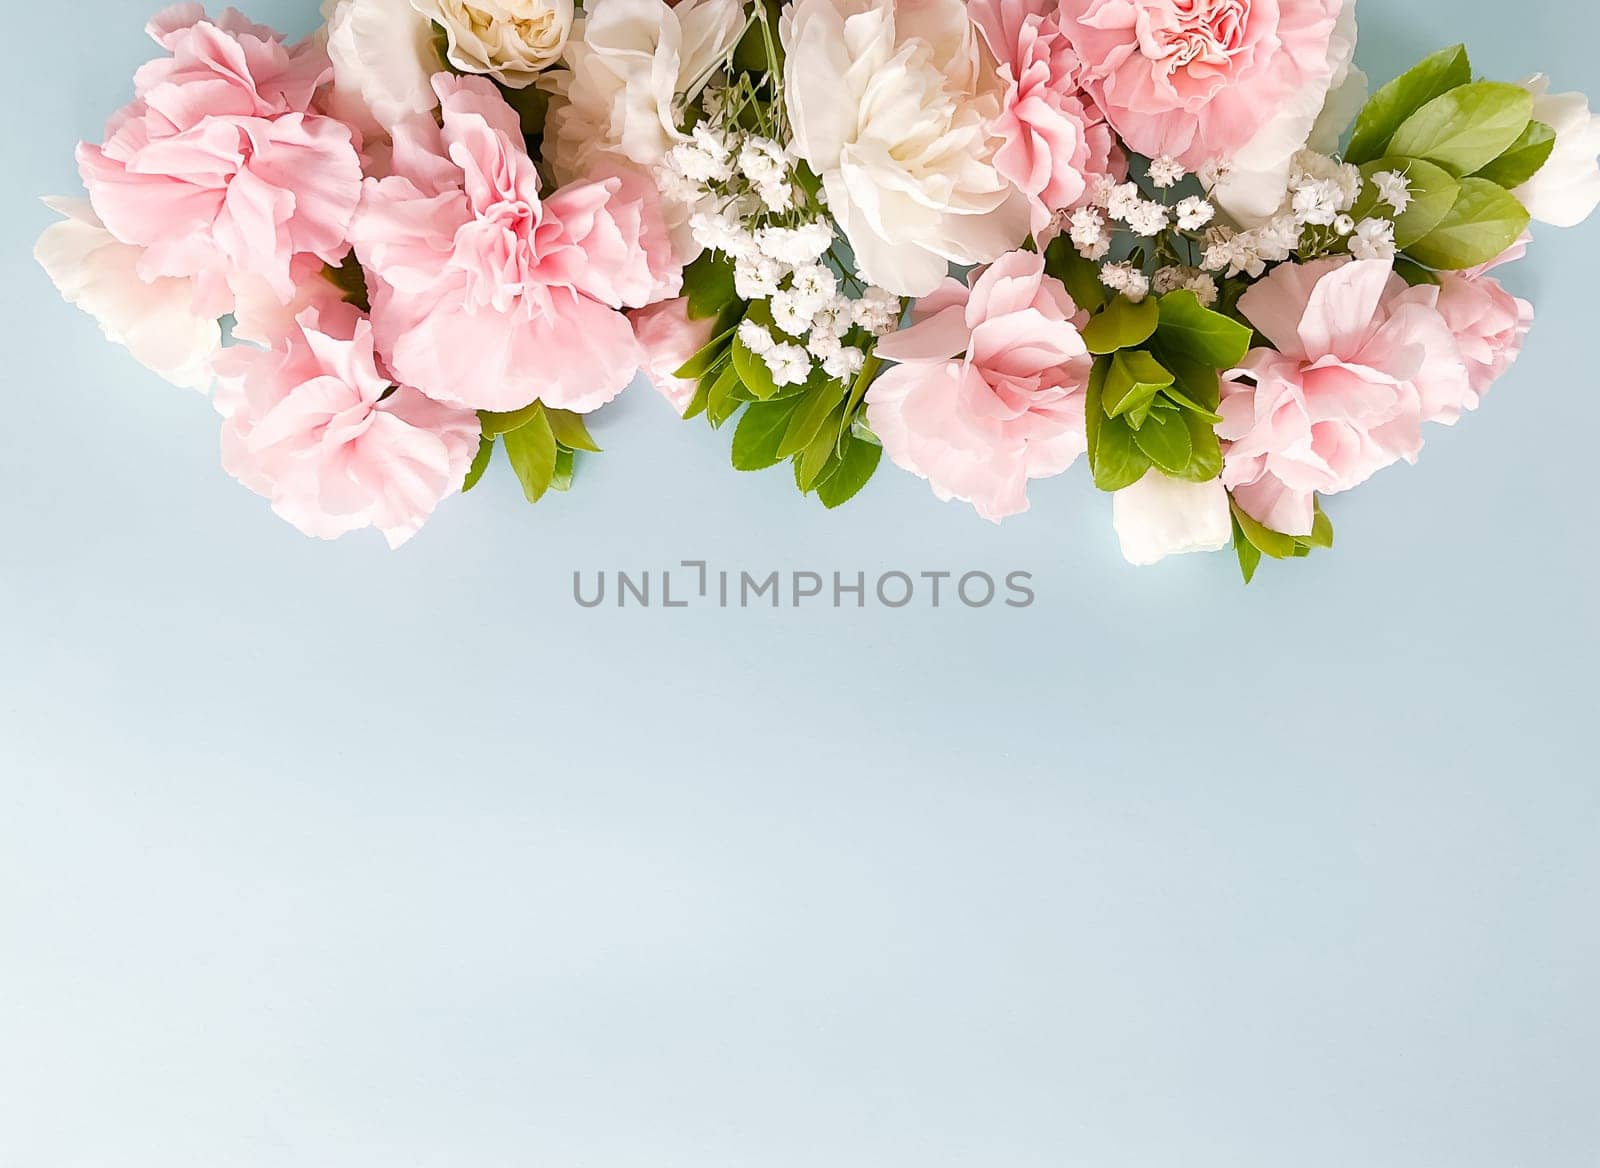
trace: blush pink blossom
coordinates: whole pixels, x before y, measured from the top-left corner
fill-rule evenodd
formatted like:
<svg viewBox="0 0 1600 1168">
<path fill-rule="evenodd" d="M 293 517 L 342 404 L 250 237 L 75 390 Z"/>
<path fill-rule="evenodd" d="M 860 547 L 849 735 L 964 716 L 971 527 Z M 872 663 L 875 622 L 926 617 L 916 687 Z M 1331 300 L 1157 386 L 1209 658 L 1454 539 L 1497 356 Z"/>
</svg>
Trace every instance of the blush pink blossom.
<svg viewBox="0 0 1600 1168">
<path fill-rule="evenodd" d="M 1461 272 L 1441 272 L 1437 307 L 1452 331 L 1467 368 L 1471 392 L 1462 404 L 1466 409 L 1476 409 L 1490 386 L 1502 376 L 1517 359 L 1534 320 L 1533 304 L 1510 294 L 1488 271 L 1525 257 L 1531 237 L 1526 231 L 1502 255 L 1484 265 Z M 1439 418 L 1452 423 L 1455 418 Z"/>
<path fill-rule="evenodd" d="M 629 313 L 636 338 L 644 354 L 644 371 L 655 389 L 665 397 L 680 415 L 687 410 L 697 392 L 698 379 L 677 377 L 677 371 L 710 342 L 714 325 L 714 318 L 694 319 L 688 316 L 688 298 L 680 297 Z"/>
<path fill-rule="evenodd" d="M 1084 399 L 1092 362 L 1079 331 L 1087 321 L 1059 280 L 1045 274 L 1041 256 L 1018 250 L 969 275 L 970 287 L 952 278 L 917 303 L 910 325 L 879 340 L 876 354 L 896 363 L 876 379 L 867 393 L 867 420 L 893 462 L 928 480 L 939 499 L 962 498 L 993 522 L 1028 509 L 1027 480 L 1060 474 L 1086 449 Z"/>
<path fill-rule="evenodd" d="M 1338 259 L 1279 266 L 1241 297 L 1238 309 L 1275 348 L 1256 348 L 1224 379 L 1218 433 L 1225 443 L 1223 481 L 1246 512 L 1272 530 L 1294 535 L 1311 534 L 1315 496 L 1348 490 L 1399 459 L 1414 462 L 1422 446 L 1421 422 L 1452 418 L 1472 391 L 1452 333 L 1436 306 L 1437 288 L 1408 288 L 1386 261 Z"/>
<path fill-rule="evenodd" d="M 1226 159 L 1251 140 L 1289 97 L 1307 85 L 1326 82 L 1331 70 L 1328 47 L 1344 0 L 1061 0 L 1060 24 L 1085 66 L 1084 84 L 1131 150 L 1152 157 L 1168 155 L 1195 171 L 1209 159 Z"/>
<path fill-rule="evenodd" d="M 362 191 L 360 164 L 349 127 L 311 111 L 316 90 L 331 74 L 325 53 L 311 42 L 289 49 L 278 34 L 246 22 L 231 10 L 212 23 L 198 4 L 182 4 L 158 14 L 147 30 L 169 54 L 146 65 L 135 74 L 135 101 L 111 118 L 103 145 L 80 144 L 78 165 L 96 212 L 116 239 L 146 249 L 139 265 L 142 278 L 191 277 L 196 280 L 197 306 L 215 317 L 232 310 L 231 284 L 242 278 L 261 279 L 286 302 L 294 296 L 293 264 L 301 255 L 336 264 L 348 253 L 347 232 Z"/>
<path fill-rule="evenodd" d="M 395 548 L 414 535 L 442 499 L 460 489 L 479 445 L 480 427 L 476 414 L 440 405 L 412 387 L 396 386 L 376 359 L 371 323 L 352 305 L 339 303 L 305 310 L 287 333 L 265 350 L 242 346 L 227 349 L 214 360 L 219 385 L 213 400 L 223 417 L 222 450 L 224 468 L 248 487 L 271 501 L 274 511 L 307 535 L 329 539 L 366 526 L 376 527 Z"/>
<path fill-rule="evenodd" d="M 652 186 L 636 174 L 623 174 L 568 185 L 544 199 L 534 162 L 526 152 L 518 117 L 486 79 L 438 74 L 432 82 L 441 100 L 443 125 L 416 118 L 395 127 L 392 176 L 369 180 L 351 235 L 368 275 L 378 347 L 398 377 L 443 403 L 506 412 L 538 399 L 555 408 L 588 413 L 609 401 L 631 382 L 643 358 L 623 310 L 676 294 L 682 278 Z"/>
<path fill-rule="evenodd" d="M 1001 112 L 990 128 L 1004 142 L 995 155 L 996 170 L 1030 199 L 1033 232 L 1040 233 L 1049 222 L 1053 213 L 1085 202 L 1092 177 L 1104 175 L 1122 180 L 1127 166 L 1108 124 L 1079 87 L 1080 62 L 1053 16 L 1055 5 L 1044 0 L 969 0 L 968 11 L 997 62 L 999 78 L 1004 87 Z"/>
</svg>

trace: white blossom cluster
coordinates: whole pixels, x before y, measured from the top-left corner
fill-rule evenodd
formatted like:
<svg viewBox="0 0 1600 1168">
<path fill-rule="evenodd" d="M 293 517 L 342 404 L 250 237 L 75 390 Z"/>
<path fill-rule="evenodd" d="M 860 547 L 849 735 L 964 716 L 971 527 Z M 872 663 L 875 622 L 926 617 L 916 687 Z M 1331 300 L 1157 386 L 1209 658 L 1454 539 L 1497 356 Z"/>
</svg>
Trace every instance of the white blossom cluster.
<svg viewBox="0 0 1600 1168">
<path fill-rule="evenodd" d="M 762 324 L 746 320 L 738 332 L 745 348 L 762 358 L 779 387 L 804 382 L 818 366 L 830 377 L 846 381 L 865 365 L 865 348 L 849 339 L 854 329 L 879 336 L 897 327 L 903 306 L 899 298 L 872 286 L 858 296 L 850 296 L 826 261 L 836 240 L 833 222 L 819 209 L 813 208 L 795 181 L 793 158 L 780 142 L 716 120 L 722 104 L 714 93 L 706 95 L 709 120 L 694 127 L 688 140 L 671 149 L 656 179 L 667 196 L 694 207 L 689 229 L 699 246 L 725 254 L 734 262 L 735 291 L 742 300 L 767 302 L 778 336 Z"/>
<path fill-rule="evenodd" d="M 1357 221 L 1351 214 L 1367 185 L 1358 167 L 1312 151 L 1304 151 L 1295 158 L 1285 199 L 1277 214 L 1260 227 L 1241 231 L 1219 226 L 1207 234 L 1202 266 L 1209 271 L 1260 278 L 1268 265 L 1294 258 L 1306 259 L 1333 251 L 1342 243 L 1356 259 L 1392 259 L 1396 253 L 1393 219 L 1376 215 Z M 1412 199 L 1406 176 L 1386 170 L 1371 177 L 1379 202 L 1398 214 L 1404 212 Z"/>
<path fill-rule="evenodd" d="M 1198 232 L 1215 218 L 1215 207 L 1205 198 L 1190 195 L 1174 205 L 1146 198 L 1135 182 L 1118 183 L 1102 175 L 1094 184 L 1087 204 L 1064 215 L 1060 225 L 1082 258 L 1101 264 L 1110 253 L 1118 229 L 1145 240 L 1155 239 L 1174 228 L 1183 232 Z M 1127 262 L 1103 262 L 1100 282 L 1136 302 L 1151 292 L 1151 280 L 1139 267 Z M 1166 290 L 1190 286 L 1206 304 L 1214 302 L 1218 293 L 1211 277 L 1174 267 L 1157 273 Z M 1171 188 L 1188 176 L 1183 167 L 1172 158 L 1163 156 L 1151 161 L 1148 172 L 1151 184 L 1162 191 Z"/>
</svg>

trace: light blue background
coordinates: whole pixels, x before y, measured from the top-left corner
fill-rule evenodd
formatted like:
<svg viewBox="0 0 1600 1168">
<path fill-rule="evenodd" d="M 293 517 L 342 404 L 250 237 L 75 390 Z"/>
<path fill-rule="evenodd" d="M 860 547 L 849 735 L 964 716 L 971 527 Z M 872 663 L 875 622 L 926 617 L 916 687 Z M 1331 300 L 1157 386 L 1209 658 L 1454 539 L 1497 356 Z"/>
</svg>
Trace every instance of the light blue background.
<svg viewBox="0 0 1600 1168">
<path fill-rule="evenodd" d="M 8 5 L 0 216 L 6 408 L 0 454 L 0 1158 L 3 1168 L 855 1168 L 1593 1168 L 1600 1160 L 1600 806 L 1595 789 L 1595 292 L 1600 226 L 1542 237 L 1515 282 L 1542 310 L 1523 363 L 1460 428 L 1433 430 L 1422 462 L 1331 502 L 1340 547 L 1241 588 L 1226 555 L 1128 569 L 1084 469 L 1034 487 L 1034 511 L 995 529 L 894 472 L 836 515 L 798 498 L 782 475 L 737 476 L 718 437 L 637 391 L 596 425 L 609 453 L 585 466 L 580 491 L 528 510 L 503 468 L 396 555 L 369 534 L 330 545 L 304 540 L 218 469 L 210 405 L 149 377 L 57 298 L 27 252 L 48 217 L 34 196 L 77 189 L 70 148 L 125 98 L 148 0 L 83 0 L 70 6 Z M 733 568 L 1032 570 L 1040 598 L 1032 610 L 580 611 L 569 598 L 572 570 L 661 568 L 689 556 Z M 1379 78 L 1458 37 L 1494 77 L 1549 69 L 1560 87 L 1600 89 L 1598 12 L 1572 3 L 1364 0 L 1362 62 Z M 256 0 L 254 16 L 304 31 L 313 0 Z"/>
</svg>

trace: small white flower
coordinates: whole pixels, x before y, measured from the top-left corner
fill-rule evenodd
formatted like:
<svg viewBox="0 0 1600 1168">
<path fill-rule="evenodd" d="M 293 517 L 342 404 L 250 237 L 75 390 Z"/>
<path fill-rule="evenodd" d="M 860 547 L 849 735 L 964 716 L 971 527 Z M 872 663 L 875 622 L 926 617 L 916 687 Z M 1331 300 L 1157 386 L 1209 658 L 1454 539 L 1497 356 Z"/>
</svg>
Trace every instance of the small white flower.
<svg viewBox="0 0 1600 1168">
<path fill-rule="evenodd" d="M 1380 201 L 1392 208 L 1397 214 L 1406 212 L 1412 200 L 1409 183 L 1403 174 L 1393 171 L 1384 171 L 1373 174 L 1372 181 L 1378 192 Z"/>
<path fill-rule="evenodd" d="M 782 265 L 767 257 L 738 258 L 735 265 L 735 289 L 740 298 L 747 300 L 768 299 L 780 290 L 782 278 L 787 274 Z"/>
<path fill-rule="evenodd" d="M 1152 201 L 1146 201 L 1138 204 L 1127 218 L 1128 225 L 1135 234 L 1144 237 L 1154 237 L 1166 229 L 1169 221 L 1167 209 L 1160 204 Z"/>
<path fill-rule="evenodd" d="M 812 313 L 805 297 L 793 289 L 776 292 L 769 300 L 774 322 L 782 331 L 792 336 L 801 336 L 810 329 L 812 322 Z"/>
<path fill-rule="evenodd" d="M 1151 161 L 1148 172 L 1152 184 L 1159 189 L 1170 188 L 1185 178 L 1188 172 L 1171 156 L 1162 155 Z"/>
<path fill-rule="evenodd" d="M 1197 231 L 1209 224 L 1215 216 L 1215 208 L 1211 203 L 1197 196 L 1190 196 L 1177 203 L 1178 225 L 1184 231 Z"/>
<path fill-rule="evenodd" d="M 1197 173 L 1198 178 L 1204 188 L 1209 191 L 1228 178 L 1232 171 L 1231 163 L 1221 160 L 1208 160 L 1201 167 Z"/>
<path fill-rule="evenodd" d="M 1149 292 L 1150 286 L 1148 279 L 1141 270 L 1126 262 L 1103 265 L 1100 280 L 1107 288 L 1121 293 L 1134 302 L 1142 301 Z"/>
<path fill-rule="evenodd" d="M 1334 181 L 1327 179 L 1313 179 L 1308 177 L 1300 182 L 1293 192 L 1292 205 L 1294 217 L 1297 223 L 1324 226 L 1330 225 L 1339 212 L 1340 188 Z"/>
<path fill-rule="evenodd" d="M 821 309 L 833 299 L 837 291 L 837 281 L 832 271 L 819 264 L 812 263 L 797 268 L 793 275 L 792 289 L 809 303 L 813 311 Z"/>
<path fill-rule="evenodd" d="M 759 356 L 765 356 L 776 346 L 776 342 L 768 328 L 756 322 L 747 319 L 740 323 L 737 333 L 740 342 L 746 350 Z"/>
<path fill-rule="evenodd" d="M 1107 202 L 1107 208 L 1111 217 L 1126 222 L 1144 202 L 1140 191 L 1136 184 L 1128 182 L 1116 186 L 1111 190 Z"/>
<path fill-rule="evenodd" d="M 1152 290 L 1159 295 L 1164 295 L 1173 291 L 1182 286 L 1185 278 L 1185 268 L 1171 266 L 1165 266 L 1157 270 L 1152 281 Z"/>
<path fill-rule="evenodd" d="M 1355 222 L 1350 215 L 1342 213 L 1336 217 L 1333 226 L 1336 233 L 1342 237 L 1350 235 L 1355 229 Z"/>
<path fill-rule="evenodd" d="M 1392 260 L 1396 253 L 1393 222 L 1383 218 L 1368 218 L 1359 223 L 1349 241 L 1350 252 L 1357 260 Z"/>
<path fill-rule="evenodd" d="M 1185 282 L 1184 287 L 1195 294 L 1201 305 L 1205 307 L 1210 307 L 1215 304 L 1219 297 L 1219 291 L 1213 276 L 1203 272 L 1193 272 Z"/>
<path fill-rule="evenodd" d="M 824 371 L 828 376 L 842 381 L 853 377 L 864 366 L 865 354 L 857 347 L 842 347 L 838 352 L 823 359 L 822 364 Z"/>
<path fill-rule="evenodd" d="M 783 386 L 804 382 L 810 375 L 813 366 L 810 356 L 801 346 L 790 343 L 776 344 L 771 350 L 762 355 L 776 385 Z"/>
<path fill-rule="evenodd" d="M 1116 180 L 1105 174 L 1096 174 L 1091 180 L 1088 192 L 1089 202 L 1096 207 L 1106 207 L 1117 185 Z"/>
</svg>

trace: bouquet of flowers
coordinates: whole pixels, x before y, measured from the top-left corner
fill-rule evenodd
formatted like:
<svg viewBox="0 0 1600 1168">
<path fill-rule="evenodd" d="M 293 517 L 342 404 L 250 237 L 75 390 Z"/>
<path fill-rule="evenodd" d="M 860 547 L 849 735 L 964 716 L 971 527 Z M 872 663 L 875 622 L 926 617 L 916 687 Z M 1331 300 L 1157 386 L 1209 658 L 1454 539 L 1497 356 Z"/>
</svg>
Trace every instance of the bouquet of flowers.
<svg viewBox="0 0 1600 1168">
<path fill-rule="evenodd" d="M 213 394 L 226 468 L 306 534 L 327 538 L 370 525 L 398 546 L 450 495 L 475 488 L 500 448 L 530 502 L 566 487 L 596 447 L 584 420 L 644 374 L 680 415 L 731 429 L 732 465 L 747 472 L 786 464 L 798 489 L 831 509 L 854 497 L 887 459 L 994 522 L 1028 508 L 1028 480 L 1061 474 L 1083 455 L 1132 563 L 1232 545 L 1244 573 L 1333 543 L 1323 501 L 1422 451 L 1425 423 L 1454 424 L 1516 359 L 1533 314 L 1489 273 L 1525 253 L 1530 220 L 1573 227 L 1600 205 L 1600 122 L 1582 95 L 1476 78 L 1463 47 L 1446 48 L 1372 94 L 1355 63 L 1355 0 L 589 0 L 580 12 L 570 0 L 326 0 L 320 32 L 297 45 L 239 15 L 180 3 L 148 25 L 163 53 L 134 76 L 134 99 L 78 157 L 88 200 L 48 200 L 64 216 L 41 237 L 37 257 L 62 292 L 143 363 L 175 383 Z"/>
</svg>

